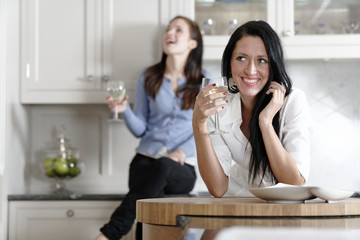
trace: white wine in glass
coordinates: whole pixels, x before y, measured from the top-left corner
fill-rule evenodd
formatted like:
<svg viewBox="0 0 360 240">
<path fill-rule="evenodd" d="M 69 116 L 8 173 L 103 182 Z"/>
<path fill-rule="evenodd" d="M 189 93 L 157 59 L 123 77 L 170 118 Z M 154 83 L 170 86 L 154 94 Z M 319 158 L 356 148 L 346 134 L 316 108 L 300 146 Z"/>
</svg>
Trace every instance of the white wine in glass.
<svg viewBox="0 0 360 240">
<path fill-rule="evenodd" d="M 204 87 L 208 85 L 216 84 L 216 87 L 209 91 L 209 94 L 219 93 L 223 92 L 227 92 L 228 86 L 226 77 L 208 77 L 202 79 L 202 87 Z M 229 132 L 220 129 L 220 125 L 218 113 L 216 113 L 215 116 L 215 130 L 214 130 L 208 133 L 211 135 L 218 134 L 225 134 Z"/>
<path fill-rule="evenodd" d="M 125 96 L 126 95 L 126 91 L 125 84 L 123 81 L 109 81 L 107 84 L 107 94 L 111 96 L 112 98 L 118 100 L 116 101 L 121 102 Z M 117 105 L 116 105 L 114 110 L 113 113 L 113 118 L 109 119 L 109 121 L 121 121 L 119 118 L 118 114 Z"/>
</svg>

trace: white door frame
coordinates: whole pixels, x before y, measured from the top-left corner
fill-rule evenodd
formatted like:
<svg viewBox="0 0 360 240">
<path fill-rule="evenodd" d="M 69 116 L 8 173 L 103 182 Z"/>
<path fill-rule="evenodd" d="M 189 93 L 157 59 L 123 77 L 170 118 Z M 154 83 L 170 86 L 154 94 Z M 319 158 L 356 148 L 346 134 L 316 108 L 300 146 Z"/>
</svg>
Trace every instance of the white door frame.
<svg viewBox="0 0 360 240">
<path fill-rule="evenodd" d="M 6 96 L 6 77 L 7 73 L 6 58 L 6 20 L 7 16 L 6 11 L 6 0 L 0 0 L 0 239 L 6 239 L 7 233 L 7 186 L 5 166 L 5 158 L 6 160 L 5 151 L 5 132 Z"/>
</svg>

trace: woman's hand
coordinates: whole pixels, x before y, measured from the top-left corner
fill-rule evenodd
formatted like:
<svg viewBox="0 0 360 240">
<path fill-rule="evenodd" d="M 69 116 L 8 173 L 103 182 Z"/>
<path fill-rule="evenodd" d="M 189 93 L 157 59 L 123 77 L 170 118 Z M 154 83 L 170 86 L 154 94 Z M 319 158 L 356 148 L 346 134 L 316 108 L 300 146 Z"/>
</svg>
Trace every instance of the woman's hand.
<svg viewBox="0 0 360 240">
<path fill-rule="evenodd" d="M 183 166 L 185 161 L 186 155 L 182 150 L 178 149 L 169 154 L 168 155 L 169 158 L 179 163 L 179 164 Z"/>
<path fill-rule="evenodd" d="M 271 82 L 269 89 L 266 93 L 268 94 L 272 93 L 272 97 L 269 103 L 262 111 L 259 116 L 259 124 L 261 131 L 266 151 L 269 161 L 272 172 L 277 180 L 282 183 L 290 184 L 295 185 L 303 185 L 306 181 L 299 171 L 296 162 L 292 156 L 287 151 L 283 145 L 274 129 L 272 124 L 273 118 L 278 111 L 280 110 L 284 103 L 284 99 L 286 91 L 284 87 L 279 84 L 275 82 Z"/>
<path fill-rule="evenodd" d="M 112 98 L 111 96 L 107 95 L 106 97 L 108 105 L 109 108 L 111 112 L 115 112 L 116 111 L 119 113 L 121 113 L 125 111 L 127 106 L 127 100 L 129 97 L 127 94 L 120 102 L 116 99 Z"/>
<path fill-rule="evenodd" d="M 210 138 L 207 127 L 207 121 L 208 117 L 223 110 L 223 106 L 227 104 L 225 98 L 228 92 L 208 93 L 216 87 L 215 85 L 209 85 L 203 88 L 202 88 L 196 98 L 193 115 L 193 130 L 196 147 L 198 165 L 201 176 L 205 183 L 211 195 L 215 197 L 220 197 L 224 195 L 228 188 L 228 178 L 225 174 L 223 169 L 217 157 Z"/>
<path fill-rule="evenodd" d="M 283 86 L 276 82 L 272 81 L 266 94 L 272 94 L 272 97 L 269 103 L 262 111 L 259 116 L 259 123 L 260 127 L 262 126 L 271 124 L 272 126 L 272 121 L 277 112 L 280 110 L 283 105 L 286 90 Z"/>
<path fill-rule="evenodd" d="M 101 233 L 94 239 L 97 240 L 110 240 L 102 233 Z"/>
<path fill-rule="evenodd" d="M 223 106 L 228 103 L 225 99 L 227 92 L 221 92 L 209 93 L 212 89 L 216 88 L 216 85 L 208 85 L 201 89 L 199 93 L 196 98 L 193 115 L 193 127 L 195 127 L 202 133 L 207 133 L 207 128 L 206 124 L 208 117 L 223 110 Z"/>
</svg>

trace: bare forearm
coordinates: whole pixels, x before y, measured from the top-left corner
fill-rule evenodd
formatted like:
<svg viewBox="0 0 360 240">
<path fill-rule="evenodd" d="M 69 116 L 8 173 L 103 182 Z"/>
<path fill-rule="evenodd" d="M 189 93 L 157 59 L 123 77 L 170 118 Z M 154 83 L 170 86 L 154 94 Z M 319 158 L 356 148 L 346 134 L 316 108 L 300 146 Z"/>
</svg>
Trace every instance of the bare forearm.
<svg viewBox="0 0 360 240">
<path fill-rule="evenodd" d="M 302 185 L 305 181 L 298 169 L 295 161 L 283 146 L 274 129 L 272 124 L 260 124 L 262 134 L 267 155 L 269 160 L 272 171 L 274 175 L 279 182 L 296 185 Z"/>
<path fill-rule="evenodd" d="M 204 125 L 202 130 L 197 127 L 198 126 L 193 125 L 194 130 L 194 134 L 196 146 L 198 164 L 200 173 L 209 191 L 214 197 L 222 197 L 226 192 L 228 188 L 228 179 L 223 170 L 218 160 L 212 145 L 211 139 L 207 133 L 207 130 L 204 130 Z"/>
</svg>

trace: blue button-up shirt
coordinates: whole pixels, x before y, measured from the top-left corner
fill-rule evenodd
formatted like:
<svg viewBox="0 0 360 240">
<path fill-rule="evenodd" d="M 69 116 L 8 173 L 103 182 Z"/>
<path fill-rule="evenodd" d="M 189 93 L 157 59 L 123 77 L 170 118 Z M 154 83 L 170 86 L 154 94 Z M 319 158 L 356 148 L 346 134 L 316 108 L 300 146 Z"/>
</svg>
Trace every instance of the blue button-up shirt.
<svg viewBox="0 0 360 240">
<path fill-rule="evenodd" d="M 193 160 L 196 156 L 195 145 L 192 126 L 192 119 L 193 109 L 181 110 L 182 102 L 180 97 L 177 97 L 172 88 L 172 81 L 164 76 L 163 81 L 155 100 L 147 94 L 144 85 L 144 73 L 139 76 L 137 81 L 135 91 L 134 108 L 133 112 L 129 105 L 123 114 L 123 118 L 127 126 L 135 137 L 141 137 L 140 143 L 136 150 L 139 153 L 156 157 L 163 155 L 164 148 L 169 154 L 177 149 L 184 151 L 189 164 L 194 164 Z M 186 78 L 178 79 L 178 88 L 181 89 L 186 83 Z"/>
</svg>

